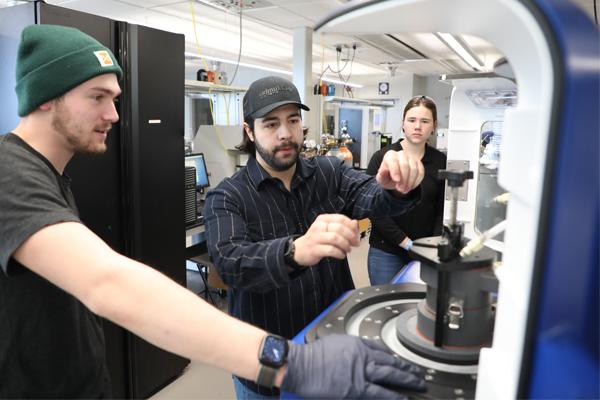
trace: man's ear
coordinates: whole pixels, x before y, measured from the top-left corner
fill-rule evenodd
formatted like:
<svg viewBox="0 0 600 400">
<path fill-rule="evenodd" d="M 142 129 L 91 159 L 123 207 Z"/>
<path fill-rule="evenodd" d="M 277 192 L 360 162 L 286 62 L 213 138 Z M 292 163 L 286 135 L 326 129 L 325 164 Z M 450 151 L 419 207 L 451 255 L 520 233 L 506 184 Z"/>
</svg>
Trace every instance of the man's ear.
<svg viewBox="0 0 600 400">
<path fill-rule="evenodd" d="M 254 142 L 254 140 L 253 133 L 248 124 L 249 123 L 244 122 L 243 125 L 245 131 L 251 141 Z"/>
<path fill-rule="evenodd" d="M 37 108 L 42 111 L 47 111 L 51 109 L 53 104 L 54 99 L 44 103 L 38 106 Z"/>
</svg>

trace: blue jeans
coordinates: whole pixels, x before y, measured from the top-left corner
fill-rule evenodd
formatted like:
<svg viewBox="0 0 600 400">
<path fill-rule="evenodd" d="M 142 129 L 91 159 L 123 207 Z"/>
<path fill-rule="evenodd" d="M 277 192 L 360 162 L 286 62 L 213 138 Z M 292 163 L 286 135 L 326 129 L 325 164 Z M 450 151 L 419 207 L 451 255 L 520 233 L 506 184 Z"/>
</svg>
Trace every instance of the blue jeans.
<svg viewBox="0 0 600 400">
<path fill-rule="evenodd" d="M 396 274 L 412 260 L 407 256 L 392 254 L 370 246 L 368 254 L 368 272 L 371 285 L 388 284 Z"/>
<path fill-rule="evenodd" d="M 270 396 L 262 395 L 244 386 L 236 376 L 232 376 L 234 382 L 234 386 L 236 394 L 236 398 L 239 400 L 248 400 L 257 399 L 261 400 L 264 399 L 268 399 L 272 400 L 280 396 Z"/>
</svg>

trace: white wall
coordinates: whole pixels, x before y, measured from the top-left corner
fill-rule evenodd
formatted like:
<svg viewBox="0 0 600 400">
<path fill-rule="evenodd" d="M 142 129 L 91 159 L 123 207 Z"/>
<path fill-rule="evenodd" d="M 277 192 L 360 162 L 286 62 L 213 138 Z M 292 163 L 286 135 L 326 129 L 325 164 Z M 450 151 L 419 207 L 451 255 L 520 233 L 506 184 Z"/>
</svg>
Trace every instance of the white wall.
<svg viewBox="0 0 600 400">
<path fill-rule="evenodd" d="M 391 133 L 393 142 L 403 137 L 402 126 L 402 116 L 405 105 L 414 95 L 425 95 L 431 97 L 435 100 L 438 111 L 438 128 L 447 129 L 448 123 L 452 86 L 448 84 L 439 82 L 437 76 L 431 76 L 427 77 L 409 74 L 404 74 L 393 77 L 386 75 L 356 79 L 357 83 L 364 84 L 363 88 L 354 89 L 354 97 L 363 99 L 376 100 L 394 100 L 394 106 L 386 109 L 385 128 L 383 133 Z M 361 152 L 370 155 L 377 149 L 373 148 L 375 142 L 369 136 L 369 130 L 362 132 L 363 143 L 371 143 L 371 147 Z M 389 94 L 381 96 L 378 92 L 378 82 L 389 82 Z M 368 163 L 370 157 L 365 157 L 365 160 L 361 160 L 361 167 L 365 168 Z"/>
<path fill-rule="evenodd" d="M 413 87 L 413 96 L 421 95 L 425 95 L 432 98 L 436 104 L 438 115 L 438 128 L 448 128 L 449 115 L 450 111 L 450 100 L 453 87 L 449 84 L 440 82 L 437 76 L 423 76 L 415 75 Z"/>
<path fill-rule="evenodd" d="M 398 139 L 402 136 L 401 125 L 402 127 L 402 111 L 406 102 L 412 97 L 413 89 L 413 74 L 407 75 L 402 74 L 392 77 L 385 75 L 367 78 L 356 82 L 363 84 L 365 87 L 355 89 L 355 97 L 364 99 L 381 100 L 394 100 L 395 104 L 394 107 L 387 108 L 385 133 L 391 133 L 394 141 Z M 378 92 L 378 82 L 389 82 L 389 95 L 380 95 Z"/>
</svg>

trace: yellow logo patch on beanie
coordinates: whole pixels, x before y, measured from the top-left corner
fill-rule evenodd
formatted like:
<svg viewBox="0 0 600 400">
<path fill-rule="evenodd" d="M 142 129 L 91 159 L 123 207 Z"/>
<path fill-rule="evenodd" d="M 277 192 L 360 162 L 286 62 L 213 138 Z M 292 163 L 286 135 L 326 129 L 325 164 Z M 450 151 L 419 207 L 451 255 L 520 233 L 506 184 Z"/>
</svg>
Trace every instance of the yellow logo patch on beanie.
<svg viewBox="0 0 600 400">
<path fill-rule="evenodd" d="M 110 55 L 107 51 L 103 50 L 99 50 L 101 51 L 95 51 L 94 53 L 98 60 L 99 60 L 100 64 L 102 67 L 106 67 L 113 66 L 114 64 L 112 59 Z"/>
</svg>

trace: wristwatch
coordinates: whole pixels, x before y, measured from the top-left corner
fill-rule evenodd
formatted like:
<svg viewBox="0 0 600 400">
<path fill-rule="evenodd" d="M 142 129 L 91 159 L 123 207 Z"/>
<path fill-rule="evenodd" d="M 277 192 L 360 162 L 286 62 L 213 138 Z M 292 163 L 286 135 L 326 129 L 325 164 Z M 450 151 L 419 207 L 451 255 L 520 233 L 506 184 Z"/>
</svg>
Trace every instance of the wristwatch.
<svg viewBox="0 0 600 400">
<path fill-rule="evenodd" d="M 295 252 L 295 246 L 294 241 L 296 237 L 294 236 L 290 236 L 287 241 L 285 245 L 284 252 L 284 260 L 286 264 L 290 267 L 295 270 L 299 270 L 305 267 L 299 264 L 294 260 Z"/>
<path fill-rule="evenodd" d="M 263 339 L 260 346 L 258 358 L 260 363 L 260 367 L 256 383 L 262 386 L 268 387 L 270 388 L 274 386 L 275 378 L 279 368 L 286 364 L 289 347 L 288 342 L 285 338 L 275 335 L 267 334 Z"/>
</svg>

